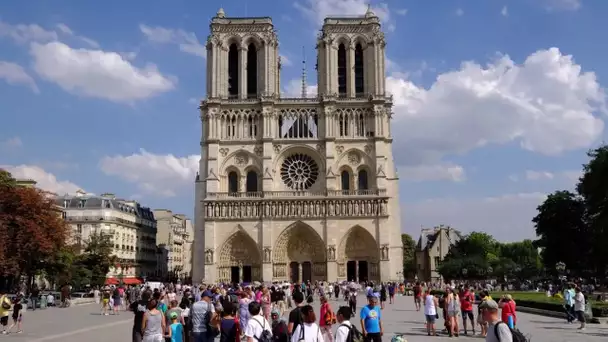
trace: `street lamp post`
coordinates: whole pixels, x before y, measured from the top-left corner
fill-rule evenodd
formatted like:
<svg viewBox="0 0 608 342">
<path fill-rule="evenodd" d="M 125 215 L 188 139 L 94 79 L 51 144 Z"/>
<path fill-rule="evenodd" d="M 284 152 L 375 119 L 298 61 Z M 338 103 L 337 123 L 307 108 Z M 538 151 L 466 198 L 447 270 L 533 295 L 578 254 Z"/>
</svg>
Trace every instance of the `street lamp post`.
<svg viewBox="0 0 608 342">
<path fill-rule="evenodd" d="M 487 270 L 487 274 L 489 278 L 491 276 L 493 272 L 493 268 L 490 266 L 488 266 Z"/>
<path fill-rule="evenodd" d="M 462 270 L 462 274 L 465 279 L 466 279 L 468 273 L 468 269 L 464 268 Z"/>
</svg>

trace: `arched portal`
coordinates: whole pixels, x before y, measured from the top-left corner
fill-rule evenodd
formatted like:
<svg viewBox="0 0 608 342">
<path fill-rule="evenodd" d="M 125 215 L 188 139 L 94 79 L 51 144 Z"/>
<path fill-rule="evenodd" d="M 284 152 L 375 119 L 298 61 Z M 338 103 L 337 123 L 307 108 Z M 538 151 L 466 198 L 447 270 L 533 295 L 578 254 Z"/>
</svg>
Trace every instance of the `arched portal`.
<svg viewBox="0 0 608 342">
<path fill-rule="evenodd" d="M 345 234 L 340 244 L 338 252 L 338 277 L 351 281 L 378 281 L 380 276 L 379 271 L 379 248 L 377 242 L 368 230 L 360 226 L 354 226 Z"/>
<path fill-rule="evenodd" d="M 217 270 L 218 274 L 217 278 L 219 282 L 244 282 L 261 281 L 261 269 L 262 263 L 261 256 L 256 243 L 246 232 L 239 230 L 233 234 L 225 241 L 220 250 Z"/>
<path fill-rule="evenodd" d="M 273 277 L 275 281 L 290 281 L 294 282 L 319 281 L 326 280 L 326 270 L 327 272 L 325 245 L 324 241 L 314 229 L 305 223 L 298 221 L 286 228 L 279 236 L 275 244 L 273 256 Z"/>
</svg>

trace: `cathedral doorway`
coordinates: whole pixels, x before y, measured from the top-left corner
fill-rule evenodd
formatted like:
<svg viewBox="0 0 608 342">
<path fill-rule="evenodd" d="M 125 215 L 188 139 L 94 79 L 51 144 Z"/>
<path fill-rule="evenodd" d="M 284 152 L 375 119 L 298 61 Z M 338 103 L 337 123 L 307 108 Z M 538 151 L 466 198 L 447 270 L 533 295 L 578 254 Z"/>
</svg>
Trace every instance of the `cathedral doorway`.
<svg viewBox="0 0 608 342">
<path fill-rule="evenodd" d="M 360 226 L 354 226 L 346 233 L 341 242 L 338 251 L 338 262 L 342 267 L 346 266 L 346 280 L 351 281 L 376 281 L 380 279 L 379 268 L 379 249 L 375 239 L 368 230 Z"/>
<path fill-rule="evenodd" d="M 352 260 L 347 262 L 347 281 L 356 281 L 357 279 L 357 262 Z"/>
<path fill-rule="evenodd" d="M 261 257 L 257 245 L 253 239 L 243 230 L 238 230 L 230 236 L 229 236 L 220 248 L 217 271 L 217 278 L 218 282 L 251 282 L 256 280 L 261 281 Z"/>
<path fill-rule="evenodd" d="M 240 268 L 237 266 L 232 266 L 231 269 L 231 283 L 239 283 L 240 281 Z"/>
<path fill-rule="evenodd" d="M 303 281 L 319 281 L 326 280 L 326 254 L 325 243 L 316 231 L 310 226 L 300 221 L 298 221 L 287 227 L 279 236 L 276 241 L 273 253 L 273 276 L 275 281 L 286 281 L 288 280 L 296 282 Z"/>
<path fill-rule="evenodd" d="M 312 282 L 312 263 L 307 261 L 302 263 L 302 281 L 306 283 L 307 282 Z"/>
<path fill-rule="evenodd" d="M 243 266 L 243 280 L 241 280 L 245 283 L 250 283 L 253 281 L 252 274 L 252 266 L 250 266 L 246 265 L 248 266 Z"/>
<path fill-rule="evenodd" d="M 300 281 L 299 274 L 299 263 L 297 262 L 291 262 L 290 265 L 290 279 L 291 283 L 297 283 Z"/>
</svg>

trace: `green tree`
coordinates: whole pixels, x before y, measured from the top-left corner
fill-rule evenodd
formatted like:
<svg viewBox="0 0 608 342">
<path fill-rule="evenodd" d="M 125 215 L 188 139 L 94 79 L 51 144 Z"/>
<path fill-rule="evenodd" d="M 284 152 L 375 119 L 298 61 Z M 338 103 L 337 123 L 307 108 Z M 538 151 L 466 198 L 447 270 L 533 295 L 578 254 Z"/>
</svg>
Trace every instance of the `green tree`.
<svg viewBox="0 0 608 342">
<path fill-rule="evenodd" d="M 596 275 L 603 279 L 606 273 L 606 268 L 608 264 L 608 255 L 605 251 L 605 247 L 608 243 L 608 145 L 604 145 L 586 153 L 590 159 L 588 163 L 583 166 L 583 173 L 577 185 L 577 191 L 582 197 L 586 209 L 585 216 L 585 220 L 589 227 L 588 235 L 591 237 L 591 256 L 588 260 L 594 268 Z M 578 252 L 587 250 L 587 245 L 578 246 L 574 251 Z"/>
<path fill-rule="evenodd" d="M 499 259 L 500 253 L 500 245 L 491 235 L 481 232 L 473 232 L 464 236 L 451 247 L 446 256 L 439 266 L 438 271 L 446 280 L 455 279 L 477 279 L 486 278 L 491 266 Z"/>
<path fill-rule="evenodd" d="M 546 199 L 537 209 L 538 213 L 533 219 L 536 233 L 539 238 L 534 244 L 541 249 L 541 256 L 548 272 L 556 274 L 555 265 L 559 262 L 564 262 L 569 270 L 579 275 L 585 272 L 589 267 L 591 244 L 589 231 L 584 219 L 585 215 L 585 204 L 582 198 L 569 191 L 558 191 L 549 195 Z"/>
<path fill-rule="evenodd" d="M 89 236 L 88 240 L 84 242 L 84 252 L 79 256 L 78 261 L 82 268 L 90 271 L 90 285 L 97 286 L 102 286 L 105 282 L 108 271 L 116 263 L 117 259 L 112 253 L 113 244 L 109 235 L 95 232 Z M 78 276 L 84 277 L 87 275 L 79 270 Z"/>
<path fill-rule="evenodd" d="M 409 234 L 403 234 L 401 235 L 403 250 L 403 274 L 404 278 L 409 278 L 414 276 L 416 272 L 415 252 L 416 244 L 415 242 Z"/>
<path fill-rule="evenodd" d="M 519 242 L 505 243 L 500 245 L 501 264 L 505 265 L 512 275 L 521 280 L 537 277 L 542 268 L 542 265 L 539 253 L 537 248 L 532 240 L 524 240 Z"/>
</svg>

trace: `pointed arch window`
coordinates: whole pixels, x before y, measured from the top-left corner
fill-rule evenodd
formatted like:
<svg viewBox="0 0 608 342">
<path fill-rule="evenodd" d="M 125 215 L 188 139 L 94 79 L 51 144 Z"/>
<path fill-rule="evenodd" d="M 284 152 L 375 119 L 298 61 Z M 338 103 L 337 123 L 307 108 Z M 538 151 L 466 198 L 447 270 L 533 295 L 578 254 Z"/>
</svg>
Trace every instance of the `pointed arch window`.
<svg viewBox="0 0 608 342">
<path fill-rule="evenodd" d="M 358 97 L 364 95 L 364 65 L 363 50 L 362 46 L 359 42 L 355 47 L 354 60 L 355 87 L 355 92 Z"/>
<path fill-rule="evenodd" d="M 349 191 L 350 189 L 350 174 L 347 170 L 343 170 L 341 173 L 341 187 L 343 191 Z"/>
<path fill-rule="evenodd" d="M 362 169 L 358 173 L 358 190 L 367 190 L 369 189 L 368 180 L 368 175 L 367 171 Z"/>
<path fill-rule="evenodd" d="M 239 51 L 236 43 L 230 44 L 228 55 L 228 90 L 229 96 L 234 97 L 238 96 L 239 90 L 239 75 L 238 71 L 239 67 Z"/>
<path fill-rule="evenodd" d="M 239 192 L 239 180 L 237 172 L 234 171 L 230 171 L 228 175 L 228 189 L 229 195 L 235 196 L 234 195 Z"/>
<path fill-rule="evenodd" d="M 347 77 L 346 52 L 346 48 L 344 44 L 340 44 L 338 48 L 338 92 L 340 96 L 345 96 L 347 91 Z"/>
<path fill-rule="evenodd" d="M 256 45 L 252 43 L 248 45 L 247 56 L 247 98 L 253 98 L 257 97 L 257 83 L 258 79 L 257 70 L 257 50 Z"/>
<path fill-rule="evenodd" d="M 247 173 L 246 180 L 246 192 L 250 193 L 251 192 L 257 192 L 258 190 L 258 176 L 256 172 L 254 171 L 250 171 Z"/>
</svg>

